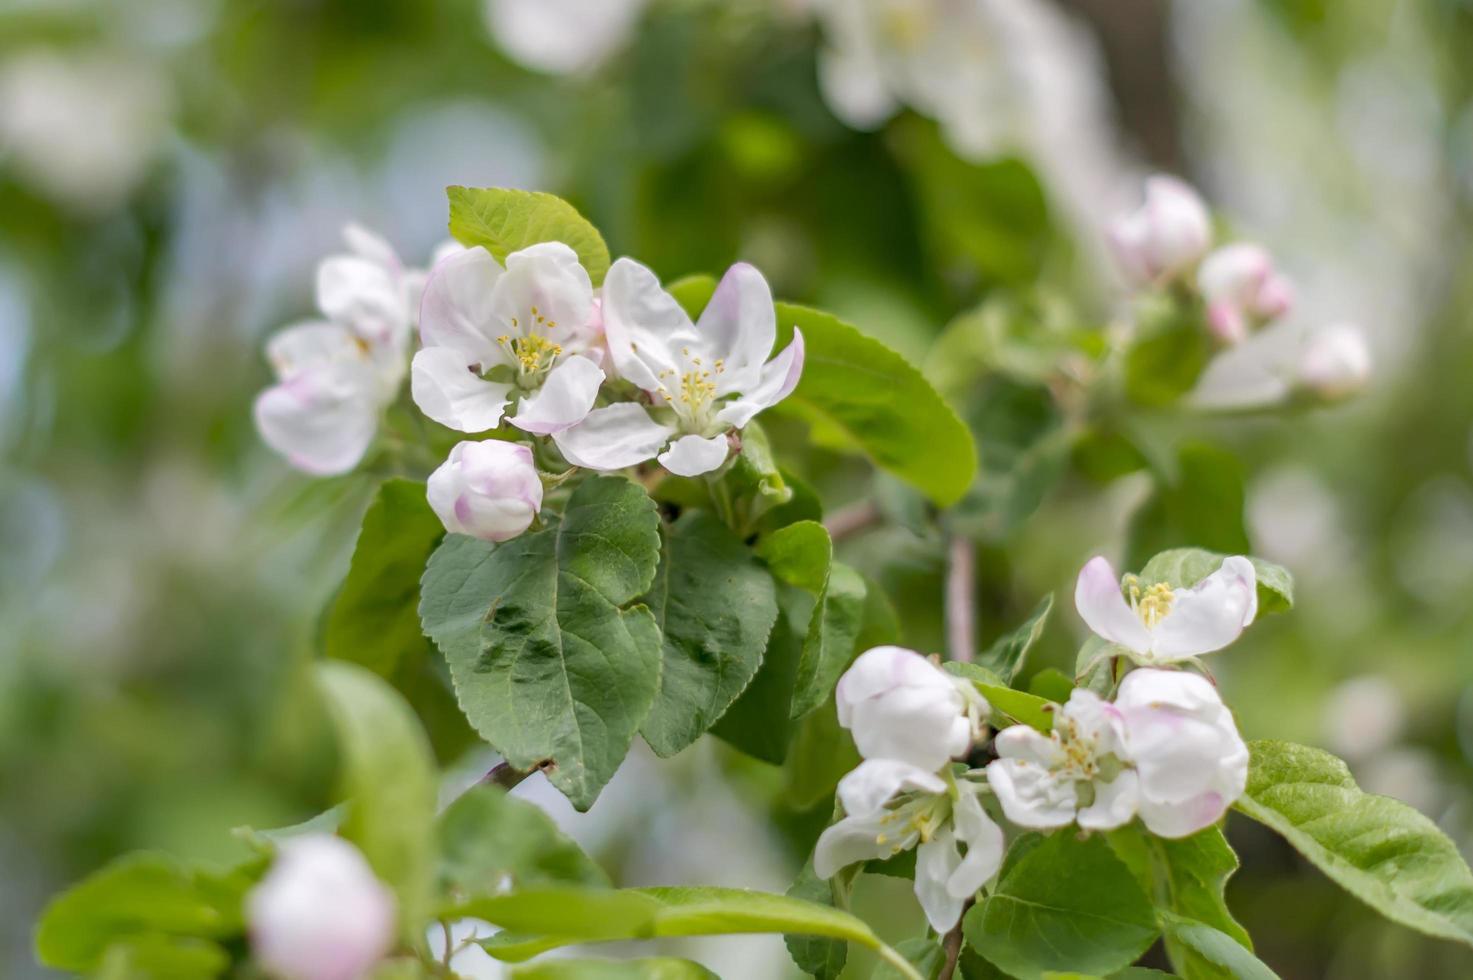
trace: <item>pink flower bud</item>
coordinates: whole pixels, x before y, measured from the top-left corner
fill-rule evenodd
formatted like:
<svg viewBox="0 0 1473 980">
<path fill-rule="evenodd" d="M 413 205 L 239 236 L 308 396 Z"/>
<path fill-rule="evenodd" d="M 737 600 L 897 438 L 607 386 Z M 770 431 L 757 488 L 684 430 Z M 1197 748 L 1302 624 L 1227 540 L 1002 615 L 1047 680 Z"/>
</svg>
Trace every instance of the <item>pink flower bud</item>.
<svg viewBox="0 0 1473 980">
<path fill-rule="evenodd" d="M 1184 182 L 1170 176 L 1154 176 L 1145 182 L 1145 202 L 1139 209 L 1118 219 L 1109 230 L 1108 237 L 1123 271 L 1132 282 L 1138 285 L 1159 285 L 1189 271 L 1210 247 L 1212 230 L 1208 210 L 1196 191 Z"/>
<path fill-rule="evenodd" d="M 454 446 L 447 460 L 428 479 L 427 495 L 430 504 L 448 531 L 498 542 L 517 537 L 529 527 L 542 505 L 543 487 L 529 448 L 521 444 L 492 440 L 479 442 L 465 441 Z"/>
<path fill-rule="evenodd" d="M 1215 250 L 1204 260 L 1198 274 L 1198 284 L 1206 303 L 1209 328 L 1221 342 L 1231 345 L 1245 340 L 1251 330 L 1287 312 L 1293 304 L 1293 285 L 1276 271 L 1271 255 L 1259 245 L 1236 243 Z"/>
<path fill-rule="evenodd" d="M 1350 325 L 1340 324 L 1320 329 L 1311 335 L 1301 353 L 1298 368 L 1298 381 L 1301 387 L 1326 401 L 1341 400 L 1359 392 L 1368 383 L 1372 368 L 1371 352 L 1360 329 Z"/>
</svg>

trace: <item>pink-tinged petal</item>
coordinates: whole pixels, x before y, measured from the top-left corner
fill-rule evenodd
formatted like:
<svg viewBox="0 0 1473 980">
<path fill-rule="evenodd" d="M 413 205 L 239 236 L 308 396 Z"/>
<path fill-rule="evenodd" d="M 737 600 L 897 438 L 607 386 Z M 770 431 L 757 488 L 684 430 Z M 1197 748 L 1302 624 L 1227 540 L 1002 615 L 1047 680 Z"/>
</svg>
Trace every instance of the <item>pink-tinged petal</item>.
<svg viewBox="0 0 1473 980">
<path fill-rule="evenodd" d="M 254 420 L 264 442 L 298 469 L 321 477 L 349 472 L 362 458 L 377 431 L 380 409 L 374 394 L 375 378 L 366 362 L 341 362 L 297 371 L 291 378 L 261 393 L 253 407 Z"/>
<path fill-rule="evenodd" d="M 375 262 L 356 256 L 334 256 L 321 262 L 318 268 L 316 288 L 318 308 L 329 318 L 345 325 L 370 343 L 390 343 L 397 335 L 409 331 L 410 312 L 396 275 Z"/>
<path fill-rule="evenodd" d="M 516 318 L 520 333 L 536 332 L 568 348 L 580 346 L 593 306 L 593 291 L 589 276 L 570 247 L 560 242 L 543 242 L 512 253 L 506 257 L 504 274 L 496 282 L 493 300 L 495 311 L 504 323 Z"/>
<path fill-rule="evenodd" d="M 1103 638 L 1140 654 L 1149 653 L 1151 646 L 1151 634 L 1139 617 L 1126 601 L 1121 590 L 1120 580 L 1108 561 L 1100 555 L 1085 564 L 1077 580 L 1075 598 L 1077 611 L 1091 630 Z"/>
<path fill-rule="evenodd" d="M 1120 772 L 1113 781 L 1107 783 L 1097 780 L 1093 782 L 1095 798 L 1091 805 L 1080 810 L 1077 817 L 1079 827 L 1091 830 L 1108 830 L 1122 826 L 1135 817 L 1138 806 L 1138 778 L 1135 772 L 1127 769 Z"/>
<path fill-rule="evenodd" d="M 272 335 L 266 345 L 266 356 L 278 379 L 285 380 L 304 370 L 323 366 L 342 360 L 357 360 L 362 358 L 361 348 L 352 332 L 341 324 L 322 321 L 309 321 L 287 327 Z"/>
<path fill-rule="evenodd" d="M 762 368 L 756 385 L 743 393 L 743 397 L 723 407 L 717 415 L 717 420 L 739 429 L 744 427 L 755 415 L 787 397 L 796 387 L 801 377 L 805 354 L 804 340 L 801 331 L 795 327 L 793 339 L 787 347 Z"/>
<path fill-rule="evenodd" d="M 456 445 L 445 462 L 431 474 L 427 482 L 427 500 L 448 531 L 470 535 L 494 542 L 506 541 L 523 533 L 531 524 L 542 504 L 543 490 L 529 447 L 494 439 L 481 442 L 465 441 Z"/>
<path fill-rule="evenodd" d="M 994 748 L 1000 757 L 1025 762 L 1045 768 L 1049 768 L 1062 764 L 1064 756 L 1058 743 L 1053 739 L 1039 732 L 1029 725 L 1011 725 L 998 732 L 994 739 Z"/>
<path fill-rule="evenodd" d="M 964 905 L 964 899 L 952 895 L 948 885 L 963 860 L 950 826 L 943 826 L 928 840 L 917 847 L 914 890 L 929 923 L 938 933 L 944 934 L 952 929 L 959 921 Z"/>
<path fill-rule="evenodd" d="M 1005 842 L 1003 831 L 984 811 L 976 794 L 963 784 L 953 811 L 953 823 L 957 837 L 968 846 L 967 854 L 948 881 L 947 890 L 954 898 L 963 899 L 970 898 L 999 870 L 1004 856 Z"/>
<path fill-rule="evenodd" d="M 847 815 L 862 816 L 876 812 L 899 793 L 909 791 L 937 794 L 946 792 L 946 783 L 935 773 L 899 760 L 874 759 L 864 761 L 840 780 L 838 786 L 838 797 Z"/>
<path fill-rule="evenodd" d="M 566 359 L 550 372 L 539 390 L 522 398 L 517 415 L 508 421 L 527 432 L 545 435 L 563 430 L 583 420 L 592 409 L 605 374 L 590 358 L 574 356 Z"/>
<path fill-rule="evenodd" d="M 813 858 L 814 871 L 819 878 L 827 879 L 846 866 L 863 861 L 889 857 L 914 845 L 919 835 L 913 830 L 894 827 L 884 811 L 861 817 L 846 817 L 826 829 L 821 835 L 815 847 Z"/>
<path fill-rule="evenodd" d="M 1372 354 L 1361 329 L 1347 324 L 1339 324 L 1315 331 L 1309 338 L 1300 356 L 1296 371 L 1297 384 L 1325 401 L 1341 400 L 1359 392 L 1370 382 L 1373 366 Z"/>
<path fill-rule="evenodd" d="M 1022 759 L 1004 758 L 991 762 L 986 768 L 988 780 L 1008 819 L 1019 826 L 1037 829 L 1046 829 L 1065 826 L 1073 822 L 1077 807 L 1077 797 L 1072 780 L 1062 779 L 1049 769 Z"/>
<path fill-rule="evenodd" d="M 494 339 L 508 331 L 496 313 L 494 303 L 495 285 L 505 272 L 485 248 L 475 247 L 446 257 L 432 269 L 424 287 L 420 310 L 420 332 L 424 347 L 443 347 L 460 352 L 468 364 L 477 364 L 484 368 L 507 362 L 505 355 Z"/>
<path fill-rule="evenodd" d="M 730 450 L 730 445 L 725 435 L 704 438 L 696 435 L 686 435 L 674 441 L 669 450 L 659 455 L 658 462 L 674 475 L 689 477 L 699 476 L 717 469 L 725 462 Z"/>
<path fill-rule="evenodd" d="M 1160 807 L 1184 807 L 1208 794 L 1218 794 L 1229 804 L 1241 794 L 1246 783 L 1248 752 L 1232 718 L 1213 685 L 1203 677 L 1182 671 L 1143 669 L 1130 672 L 1122 683 L 1116 702 L 1124 717 L 1128 754 L 1138 772 L 1142 814 L 1150 803 L 1160 815 Z"/>
<path fill-rule="evenodd" d="M 443 425 L 461 432 L 480 432 L 496 428 L 502 417 L 512 390 L 512 385 L 486 381 L 468 367 L 463 353 L 444 347 L 429 347 L 416 352 L 411 365 L 411 394 L 416 404 L 425 415 Z"/>
<path fill-rule="evenodd" d="M 657 391 L 672 377 L 678 382 L 679 368 L 676 352 L 694 341 L 695 331 L 689 318 L 673 297 L 663 290 L 653 271 L 630 259 L 620 258 L 612 264 L 603 283 L 600 308 L 607 345 L 616 374 L 647 391 Z"/>
<path fill-rule="evenodd" d="M 1227 346 L 1234 346 L 1246 340 L 1249 334 L 1248 325 L 1241 310 L 1233 304 L 1219 301 L 1209 303 L 1207 307 L 1207 322 L 1212 335 L 1221 343 Z"/>
<path fill-rule="evenodd" d="M 771 354 L 776 335 L 776 317 L 770 288 L 759 270 L 747 263 L 736 263 L 729 268 L 719 283 L 695 326 L 708 364 L 721 363 L 721 370 L 713 376 L 718 397 L 734 392 L 746 393 L 758 385 L 763 366 Z"/>
<path fill-rule="evenodd" d="M 1152 653 L 1157 661 L 1174 661 L 1219 650 L 1233 642 L 1255 618 L 1257 606 L 1256 575 L 1252 563 L 1246 558 L 1236 556 L 1225 559 L 1219 569 L 1190 589 L 1176 589 L 1170 610 L 1154 629 Z"/>
<path fill-rule="evenodd" d="M 635 403 L 625 402 L 593 410 L 578 424 L 553 434 L 553 439 L 565 458 L 574 465 L 597 470 L 615 470 L 625 468 L 655 457 L 668 442 L 676 429 L 655 422 L 643 407 Z"/>
<path fill-rule="evenodd" d="M 1148 830 L 1160 837 L 1174 839 L 1190 836 L 1218 822 L 1232 803 L 1220 793 L 1210 791 L 1182 803 L 1164 804 L 1142 799 L 1140 806 L 1140 815 Z"/>
</svg>

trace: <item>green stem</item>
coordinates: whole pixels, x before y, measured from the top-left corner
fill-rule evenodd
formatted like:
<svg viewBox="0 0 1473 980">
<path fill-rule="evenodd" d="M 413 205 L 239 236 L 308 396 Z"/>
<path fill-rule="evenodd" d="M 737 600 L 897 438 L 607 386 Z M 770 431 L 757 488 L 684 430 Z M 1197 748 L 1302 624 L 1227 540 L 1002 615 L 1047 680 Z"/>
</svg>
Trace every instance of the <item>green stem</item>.
<svg viewBox="0 0 1473 980">
<path fill-rule="evenodd" d="M 892 947 L 879 940 L 875 949 L 879 956 L 904 977 L 908 980 L 926 980 L 905 957 Z"/>
</svg>

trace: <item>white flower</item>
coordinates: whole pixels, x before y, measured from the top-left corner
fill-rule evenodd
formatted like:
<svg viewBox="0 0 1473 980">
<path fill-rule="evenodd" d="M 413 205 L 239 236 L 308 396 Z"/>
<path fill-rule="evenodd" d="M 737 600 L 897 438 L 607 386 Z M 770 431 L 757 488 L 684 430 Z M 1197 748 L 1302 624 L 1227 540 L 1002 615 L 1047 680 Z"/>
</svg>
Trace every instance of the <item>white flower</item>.
<svg viewBox="0 0 1473 980">
<path fill-rule="evenodd" d="M 1159 175 L 1145 181 L 1145 201 L 1139 209 L 1118 219 L 1110 228 L 1108 236 L 1122 270 L 1136 285 L 1159 285 L 1187 272 L 1200 260 L 1210 246 L 1212 234 L 1210 217 L 1206 206 L 1194 189 L 1176 178 Z"/>
<path fill-rule="evenodd" d="M 430 273 L 420 310 L 423 347 L 413 358 L 410 387 L 416 404 L 433 420 L 464 433 L 497 428 L 510 402 L 518 399 L 517 414 L 507 420 L 522 430 L 545 436 L 581 421 L 592 408 L 605 372 L 586 354 L 597 337 L 590 324 L 595 312 L 592 284 L 576 255 L 566 244 L 549 241 L 509 254 L 504 268 L 483 247 L 471 248 L 441 260 Z"/>
<path fill-rule="evenodd" d="M 1297 381 L 1300 386 L 1323 400 L 1332 401 L 1344 399 L 1362 390 L 1370 379 L 1372 364 L 1370 351 L 1362 332 L 1353 326 L 1341 324 L 1321 329 L 1311 335 L 1302 350 L 1297 368 Z"/>
<path fill-rule="evenodd" d="M 499 542 L 516 537 L 529 527 L 542 506 L 543 486 L 528 446 L 487 439 L 480 442 L 462 441 L 453 448 L 447 460 L 430 475 L 427 484 L 428 501 L 448 531 Z"/>
<path fill-rule="evenodd" d="M 647 0 L 486 0 L 484 11 L 487 28 L 508 56 L 526 68 L 554 74 L 567 74 L 594 68 L 629 40 Z"/>
<path fill-rule="evenodd" d="M 582 424 L 553 435 L 564 456 L 573 464 L 601 470 L 621 469 L 656 456 L 667 470 L 682 476 L 695 476 L 720 468 L 730 452 L 727 432 L 744 427 L 756 414 L 786 397 L 798 383 L 803 363 L 803 337 L 796 328 L 790 345 L 768 361 L 776 335 L 776 317 L 770 290 L 760 271 L 742 262 L 729 268 L 695 325 L 648 268 L 622 257 L 609 270 L 602 289 L 601 313 L 610 359 L 618 375 L 646 392 L 654 407 L 653 413 L 631 402 L 593 410 Z"/>
<path fill-rule="evenodd" d="M 839 798 L 847 815 L 822 833 L 812 856 L 816 875 L 827 879 L 849 864 L 892 856 L 917 845 L 915 890 L 931 926 L 942 934 L 955 926 L 967 901 L 999 870 L 1004 850 L 1004 834 L 980 806 L 978 786 L 965 780 L 958 781 L 898 760 L 874 759 L 861 763 L 839 782 Z M 966 844 L 964 856 L 958 845 Z"/>
<path fill-rule="evenodd" d="M 1256 575 L 1252 562 L 1242 556 L 1225 558 L 1219 569 L 1189 589 L 1174 589 L 1162 583 L 1143 588 L 1133 575 L 1127 578 L 1128 602 L 1117 574 L 1105 558 L 1096 556 L 1083 567 L 1076 584 L 1076 608 L 1088 626 L 1098 635 L 1128 650 L 1141 663 L 1172 663 L 1215 651 L 1229 645 L 1255 619 L 1257 608 Z"/>
<path fill-rule="evenodd" d="M 1126 751 L 1138 773 L 1139 813 L 1148 829 L 1161 837 L 1185 837 L 1215 823 L 1242 794 L 1246 786 L 1249 753 L 1214 685 L 1201 675 L 1175 670 L 1137 669 L 1126 675 L 1114 704 L 1124 721 Z"/>
<path fill-rule="evenodd" d="M 1198 284 L 1207 305 L 1208 324 L 1215 336 L 1225 344 L 1236 344 L 1246 339 L 1252 330 L 1286 313 L 1293 304 L 1293 288 L 1289 281 L 1276 271 L 1272 258 L 1262 246 L 1246 243 L 1234 243 L 1215 250 L 1203 261 L 1198 273 Z"/>
<path fill-rule="evenodd" d="M 328 835 L 312 835 L 283 842 L 270 871 L 246 899 L 246 914 L 252 947 L 259 964 L 273 976 L 288 980 L 355 980 L 366 975 L 393 945 L 395 930 L 395 904 L 392 892 L 378 880 L 358 850 L 342 839 Z"/>
<path fill-rule="evenodd" d="M 880 646 L 867 651 L 856 659 L 836 684 L 835 697 L 839 723 L 850 730 L 861 755 L 870 760 L 898 760 L 931 772 L 950 760 L 965 755 L 978 734 L 989 707 L 973 685 L 949 674 L 915 651 L 893 646 Z"/>
<path fill-rule="evenodd" d="M 1129 768 L 1121 712 L 1089 690 L 1076 689 L 1056 714 L 1052 733 L 1045 735 L 1024 724 L 1003 729 L 993 740 L 1000 758 L 987 766 L 988 780 L 1009 819 L 1020 826 L 1043 829 L 1061 827 L 1076 822 L 1085 829 L 1104 830 L 1124 825 L 1134 817 L 1137 805 L 1137 774 Z"/>
</svg>

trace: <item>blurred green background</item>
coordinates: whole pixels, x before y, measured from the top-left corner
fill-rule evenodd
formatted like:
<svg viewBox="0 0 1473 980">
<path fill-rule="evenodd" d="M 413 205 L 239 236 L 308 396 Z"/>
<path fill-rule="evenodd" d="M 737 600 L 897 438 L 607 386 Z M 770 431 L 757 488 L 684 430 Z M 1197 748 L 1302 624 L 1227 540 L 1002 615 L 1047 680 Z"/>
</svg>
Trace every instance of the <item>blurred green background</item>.
<svg viewBox="0 0 1473 980">
<path fill-rule="evenodd" d="M 1409 801 L 1473 850 L 1473 249 L 1473 4 L 1465 0 L 1014 0 L 995 44 L 977 57 L 990 89 L 987 144 L 958 156 L 948 130 L 915 111 L 859 133 L 833 115 L 816 78 L 823 19 L 803 0 L 649 0 L 570 74 L 529 71 L 478 0 L 3 0 L 0 4 L 0 751 L 0 976 L 34 977 L 29 928 L 47 896 L 120 851 L 148 847 L 222 860 L 233 853 L 232 826 L 290 824 L 330 803 L 332 758 L 301 679 L 320 609 L 341 576 L 372 481 L 368 474 L 315 482 L 291 472 L 257 441 L 248 406 L 270 377 L 259 348 L 271 330 L 310 313 L 313 268 L 355 218 L 387 236 L 408 262 L 423 262 L 445 233 L 445 184 L 523 186 L 564 194 L 602 229 L 615 254 L 634 255 L 668 279 L 750 259 L 781 296 L 830 308 L 933 372 L 978 429 L 985 477 L 1006 497 L 1021 429 L 1050 425 L 1002 373 L 963 370 L 932 344 L 954 318 L 978 308 L 1026 337 L 1051 323 L 1103 328 L 1121 313 L 1123 292 L 1106 263 L 1100 230 L 1155 169 L 1196 182 L 1236 234 L 1266 243 L 1300 287 L 1290 331 L 1346 318 L 1366 329 L 1378 363 L 1373 389 L 1350 406 L 1284 418 L 1139 417 L 1130 424 L 1142 444 L 1209 457 L 1221 518 L 1188 505 L 1190 468 L 1163 494 L 1143 470 L 1109 481 L 1078 459 L 1035 513 L 1033 500 L 979 524 L 981 622 L 988 637 L 1017 624 L 1045 591 L 1062 601 L 1037 666 L 1070 667 L 1083 632 L 1067 601 L 1078 565 L 1100 549 L 1121 558 L 1156 522 L 1212 546 L 1242 514 L 1254 552 L 1287 564 L 1299 581 L 1297 610 L 1259 625 L 1214 666 L 1246 734 L 1319 743 L 1347 758 L 1365 787 Z M 590 815 L 577 817 L 535 780 L 527 788 L 629 884 L 696 882 L 783 888 L 826 812 L 795 810 L 776 771 L 707 742 L 664 765 L 636 755 Z M 1229 831 L 1245 862 L 1228 895 L 1266 960 L 1287 979 L 1473 976 L 1473 956 L 1389 925 L 1337 891 L 1262 830 L 1234 819 Z M 848 559 L 889 588 L 910 646 L 939 650 L 942 540 L 901 520 L 847 541 Z M 833 507 L 868 498 L 902 519 L 913 501 L 856 460 L 818 450 L 791 458 Z M 697 954 L 728 978 L 779 976 L 790 967 L 778 939 L 711 942 Z M 880 881 L 862 901 L 888 936 L 919 928 L 907 889 Z M 474 754 L 457 764 L 471 778 L 486 761 Z M 1202 382 L 1232 384 L 1230 363 Z"/>
</svg>

